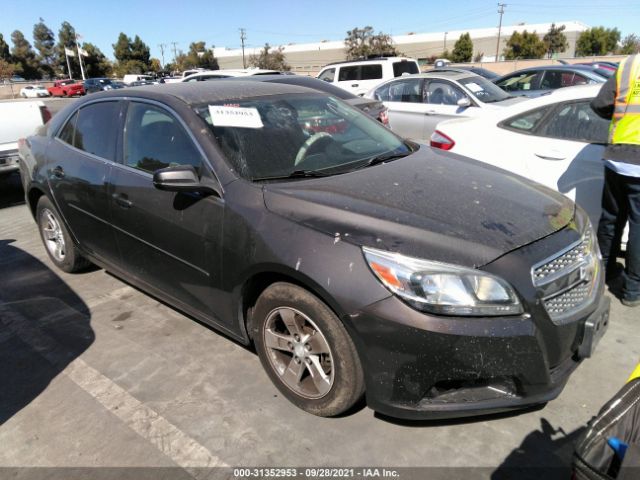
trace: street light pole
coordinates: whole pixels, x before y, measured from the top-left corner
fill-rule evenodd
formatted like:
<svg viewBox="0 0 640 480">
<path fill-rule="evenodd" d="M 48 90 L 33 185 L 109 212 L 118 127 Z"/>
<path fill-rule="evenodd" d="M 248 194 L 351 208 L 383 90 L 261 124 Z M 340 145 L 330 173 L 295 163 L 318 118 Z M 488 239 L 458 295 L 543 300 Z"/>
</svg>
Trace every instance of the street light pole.
<svg viewBox="0 0 640 480">
<path fill-rule="evenodd" d="M 506 4 L 498 3 L 499 8 L 498 12 L 500 15 L 498 32 L 496 50 L 495 62 L 499 62 L 499 51 L 500 41 L 501 31 L 502 17 L 504 13 L 504 9 L 507 5 Z"/>
<path fill-rule="evenodd" d="M 443 54 L 446 50 L 446 40 L 448 32 L 446 30 L 444 33 L 443 50 Z"/>
</svg>

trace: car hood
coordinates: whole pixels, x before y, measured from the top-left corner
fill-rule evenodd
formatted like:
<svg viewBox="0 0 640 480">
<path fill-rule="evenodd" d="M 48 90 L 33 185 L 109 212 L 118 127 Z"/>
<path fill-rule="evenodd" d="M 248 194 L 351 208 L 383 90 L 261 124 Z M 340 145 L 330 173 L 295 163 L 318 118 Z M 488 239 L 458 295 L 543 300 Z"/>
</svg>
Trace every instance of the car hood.
<svg viewBox="0 0 640 480">
<path fill-rule="evenodd" d="M 551 234 L 563 228 L 574 218 L 574 204 L 569 199 L 545 187 L 486 164 L 450 153 L 441 153 L 423 145 L 418 151 L 407 157 L 345 174 L 322 178 L 272 183 L 264 185 L 264 200 L 268 210 L 301 224 L 335 237 L 335 243 L 342 241 L 428 259 L 473 267 L 482 266 L 512 250 Z"/>
</svg>

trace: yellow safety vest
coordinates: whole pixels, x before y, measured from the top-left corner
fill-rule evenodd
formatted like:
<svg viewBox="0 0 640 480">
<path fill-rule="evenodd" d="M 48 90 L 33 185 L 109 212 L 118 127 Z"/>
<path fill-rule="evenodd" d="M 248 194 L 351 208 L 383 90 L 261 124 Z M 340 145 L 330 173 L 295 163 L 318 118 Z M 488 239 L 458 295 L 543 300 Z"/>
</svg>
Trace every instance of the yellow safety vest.
<svg viewBox="0 0 640 480">
<path fill-rule="evenodd" d="M 621 62 L 616 74 L 616 95 L 613 115 L 609 132 L 609 144 L 629 144 L 640 145 L 640 55 L 634 55 L 628 57 Z"/>
</svg>

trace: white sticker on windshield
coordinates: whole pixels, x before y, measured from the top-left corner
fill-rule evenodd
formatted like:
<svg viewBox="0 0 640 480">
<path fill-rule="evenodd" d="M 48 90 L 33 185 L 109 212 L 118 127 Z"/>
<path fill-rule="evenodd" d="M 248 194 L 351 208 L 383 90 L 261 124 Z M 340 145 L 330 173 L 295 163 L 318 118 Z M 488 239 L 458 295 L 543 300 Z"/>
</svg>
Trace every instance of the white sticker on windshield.
<svg viewBox="0 0 640 480">
<path fill-rule="evenodd" d="M 484 90 L 481 86 L 476 83 L 472 82 L 466 84 L 467 88 L 472 91 L 470 92 L 476 93 L 484 91 Z"/>
<path fill-rule="evenodd" d="M 211 117 L 211 121 L 214 126 L 250 128 L 262 128 L 263 124 L 258 110 L 254 107 L 225 106 L 209 105 L 209 112 Z"/>
</svg>

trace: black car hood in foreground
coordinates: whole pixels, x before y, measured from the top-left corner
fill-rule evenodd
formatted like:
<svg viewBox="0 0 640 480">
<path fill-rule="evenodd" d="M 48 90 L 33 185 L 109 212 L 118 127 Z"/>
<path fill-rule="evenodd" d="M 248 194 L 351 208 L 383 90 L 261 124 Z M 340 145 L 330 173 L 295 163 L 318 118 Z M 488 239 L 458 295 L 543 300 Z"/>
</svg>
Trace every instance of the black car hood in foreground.
<svg viewBox="0 0 640 480">
<path fill-rule="evenodd" d="M 443 154 L 423 145 L 418 151 L 408 157 L 344 174 L 323 178 L 266 184 L 264 188 L 265 204 L 269 210 L 304 225 L 334 236 L 336 242 L 343 241 L 400 253 L 411 256 L 473 267 L 482 266 L 510 251 L 562 229 L 574 218 L 574 204 L 569 199 L 544 187 L 486 164 L 451 154 Z"/>
</svg>

